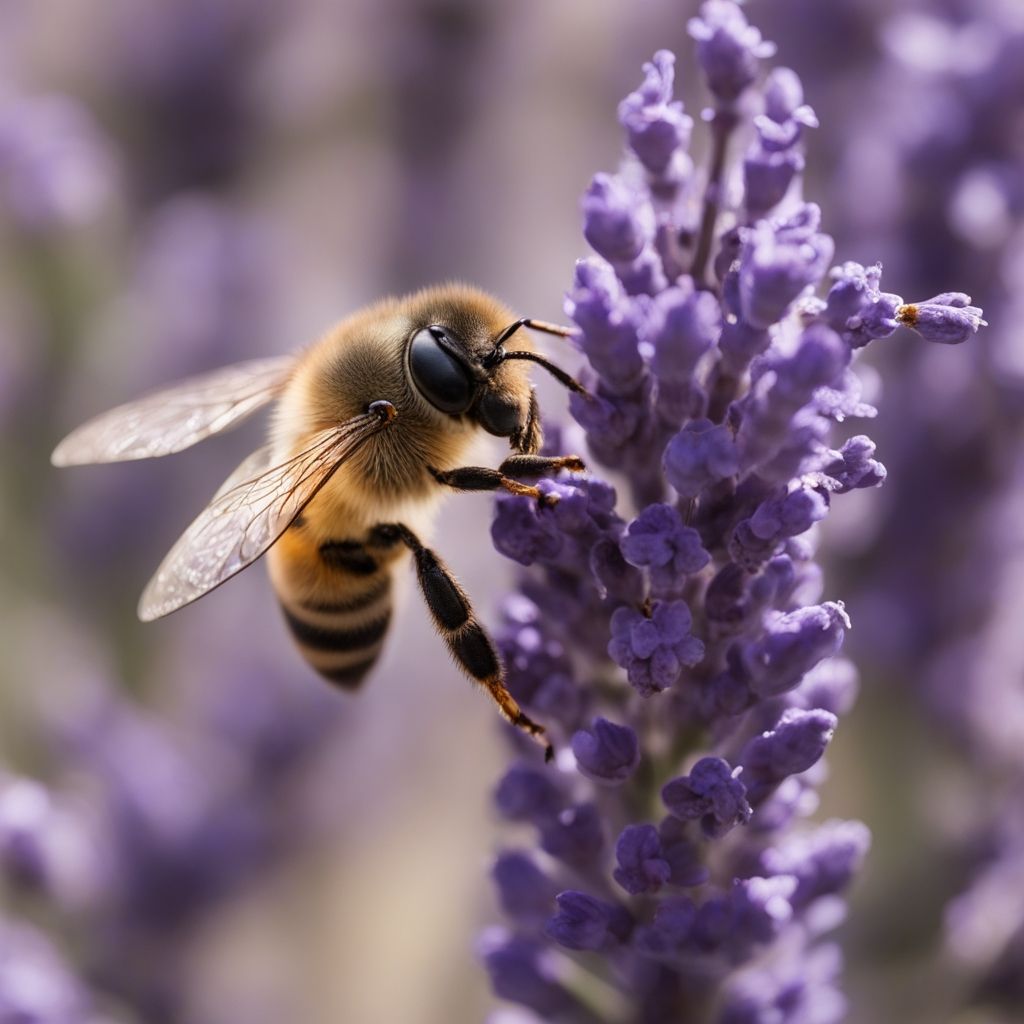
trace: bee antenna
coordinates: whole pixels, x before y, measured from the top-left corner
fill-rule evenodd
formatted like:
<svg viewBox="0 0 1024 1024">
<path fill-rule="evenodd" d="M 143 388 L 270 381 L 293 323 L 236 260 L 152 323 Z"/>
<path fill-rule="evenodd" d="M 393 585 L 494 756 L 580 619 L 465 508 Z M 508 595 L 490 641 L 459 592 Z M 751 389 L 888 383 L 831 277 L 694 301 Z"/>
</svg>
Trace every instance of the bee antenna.
<svg viewBox="0 0 1024 1024">
<path fill-rule="evenodd" d="M 522 327 L 561 337 L 572 337 L 572 330 L 563 326 L 526 317 L 517 320 L 502 330 L 494 341 L 494 348 L 499 349 L 509 337 Z"/>
<path fill-rule="evenodd" d="M 502 351 L 498 361 L 518 359 L 534 362 L 542 367 L 564 386 L 573 392 L 589 398 L 590 394 L 577 380 L 539 354 L 529 351 Z"/>
</svg>

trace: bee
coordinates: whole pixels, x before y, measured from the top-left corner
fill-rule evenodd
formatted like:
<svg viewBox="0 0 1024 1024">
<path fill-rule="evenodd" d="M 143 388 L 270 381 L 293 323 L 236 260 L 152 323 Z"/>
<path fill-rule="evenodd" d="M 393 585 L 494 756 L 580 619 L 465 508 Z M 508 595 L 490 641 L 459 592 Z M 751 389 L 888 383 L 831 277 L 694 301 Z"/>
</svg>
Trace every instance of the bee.
<svg viewBox="0 0 1024 1024">
<path fill-rule="evenodd" d="M 516 318 L 496 298 L 466 285 L 448 285 L 377 303 L 343 320 L 299 355 L 253 360 L 200 375 L 102 414 L 72 432 L 53 450 L 52 464 L 65 466 L 155 458 L 175 453 L 234 426 L 274 402 L 269 442 L 244 459 L 171 549 L 142 594 L 137 611 L 143 622 L 160 618 L 198 599 L 267 553 L 271 581 L 293 639 L 308 665 L 330 682 L 349 691 L 358 688 L 380 655 L 392 616 L 392 577 L 402 558 L 411 555 L 422 595 L 437 629 L 460 669 L 489 692 L 504 717 L 553 753 L 542 726 L 530 719 L 507 690 L 501 659 L 460 584 L 438 555 L 421 541 L 446 490 L 505 491 L 547 504 L 553 500 L 528 481 L 563 469 L 579 473 L 585 468 L 579 456 L 541 457 L 541 413 L 525 364 L 540 365 L 571 391 L 588 394 L 576 380 L 534 350 L 525 335 L 515 350 L 506 346 L 522 327 L 567 338 L 570 329 L 528 318 Z M 463 464 L 483 431 L 508 440 L 512 453 L 497 469 Z"/>
</svg>

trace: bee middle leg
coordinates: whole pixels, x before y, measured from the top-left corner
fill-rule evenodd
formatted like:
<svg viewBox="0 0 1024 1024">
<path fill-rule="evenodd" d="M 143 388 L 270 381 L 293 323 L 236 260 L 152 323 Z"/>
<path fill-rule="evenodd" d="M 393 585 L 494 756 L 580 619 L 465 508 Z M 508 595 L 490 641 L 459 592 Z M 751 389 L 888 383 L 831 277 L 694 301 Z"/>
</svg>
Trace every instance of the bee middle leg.
<svg viewBox="0 0 1024 1024">
<path fill-rule="evenodd" d="M 552 760 L 554 750 L 546 737 L 544 728 L 526 715 L 505 686 L 503 666 L 491 638 L 475 618 L 468 596 L 451 572 L 432 550 L 424 546 L 410 529 L 400 523 L 379 525 L 371 533 L 370 544 L 390 545 L 400 540 L 413 554 L 420 588 L 434 622 L 446 645 L 462 670 L 472 679 L 485 687 L 506 719 L 544 747 L 546 760 Z"/>
<path fill-rule="evenodd" d="M 429 467 L 430 472 L 439 483 L 462 491 L 492 491 L 503 489 L 515 495 L 521 495 L 543 500 L 544 495 L 536 486 L 525 484 L 512 477 L 517 476 L 538 477 L 564 469 L 574 472 L 585 471 L 585 466 L 582 459 L 575 455 L 552 457 L 524 454 L 510 456 L 496 469 L 485 467 L 462 467 L 443 471 Z"/>
</svg>

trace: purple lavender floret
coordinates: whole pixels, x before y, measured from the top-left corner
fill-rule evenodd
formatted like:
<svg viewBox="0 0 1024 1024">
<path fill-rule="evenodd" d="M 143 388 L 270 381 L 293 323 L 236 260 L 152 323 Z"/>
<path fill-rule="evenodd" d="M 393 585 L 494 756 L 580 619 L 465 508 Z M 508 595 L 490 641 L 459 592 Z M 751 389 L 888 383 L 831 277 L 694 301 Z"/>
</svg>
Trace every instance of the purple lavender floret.
<svg viewBox="0 0 1024 1024">
<path fill-rule="evenodd" d="M 806 710 L 791 708 L 784 712 L 774 727 L 751 739 L 746 745 L 740 755 L 751 803 L 755 805 L 767 796 L 777 785 L 790 776 L 806 771 L 819 761 L 832 738 L 837 724 L 836 716 L 822 709 Z"/>
<path fill-rule="evenodd" d="M 830 237 L 816 230 L 821 215 L 817 207 L 807 204 L 787 220 L 775 221 L 760 220 L 746 231 L 741 252 L 738 273 L 739 308 L 735 311 L 746 323 L 758 328 L 766 328 L 783 319 L 793 303 L 805 290 L 819 282 L 829 269 L 835 247 Z"/>
<path fill-rule="evenodd" d="M 733 769 L 723 758 L 706 756 L 695 764 L 688 775 L 670 781 L 662 788 L 661 797 L 671 814 L 684 821 L 693 820 L 699 821 L 704 834 L 710 837 L 721 837 L 735 826 L 749 821 L 752 811 L 746 798 L 747 788 L 738 777 L 743 769 Z"/>
<path fill-rule="evenodd" d="M 636 769 L 640 756 L 639 743 L 633 730 L 627 726 L 618 725 L 598 716 L 589 730 L 580 730 L 572 736 L 572 748 L 579 771 L 594 781 L 616 786 L 626 781 Z"/>
<path fill-rule="evenodd" d="M 710 90 L 717 99 L 727 102 L 734 102 L 756 79 L 760 60 L 772 56 L 776 50 L 774 44 L 763 40 L 759 31 L 748 23 L 741 9 L 730 0 L 708 0 L 702 5 L 700 16 L 689 21 L 689 33 L 697 42 L 696 53 Z"/>
<path fill-rule="evenodd" d="M 673 872 L 672 866 L 664 856 L 659 832 L 652 824 L 628 825 L 620 835 L 616 844 L 616 856 L 617 866 L 612 873 L 615 881 L 632 896 L 644 892 L 654 892 L 671 879 Z"/>
<path fill-rule="evenodd" d="M 845 493 L 881 485 L 887 475 L 868 436 L 835 437 L 838 422 L 873 415 L 853 361 L 859 348 L 893 334 L 914 309 L 925 340 L 957 340 L 984 324 L 966 296 L 953 292 L 913 306 L 881 289 L 881 267 L 848 262 L 832 269 L 834 247 L 820 207 L 800 201 L 804 130 L 818 123 L 794 71 L 775 69 L 759 84 L 761 60 L 773 52 L 733 0 L 710 0 L 690 27 L 715 108 L 708 115 L 711 167 L 700 178 L 687 155 L 692 124 L 672 96 L 673 60 L 661 51 L 619 109 L 632 157 L 621 175 L 598 175 L 584 200 L 585 234 L 597 254 L 579 262 L 564 308 L 577 327 L 587 396 L 573 395 L 569 404 L 595 464 L 614 474 L 614 490 L 597 475 L 542 482 L 545 501 L 499 496 L 493 530 L 496 547 L 527 568 L 505 614 L 510 686 L 562 748 L 552 766 L 542 766 L 518 736 L 496 803 L 502 816 L 532 830 L 539 853 L 502 854 L 494 872 L 514 930 L 488 960 L 497 993 L 548 1020 L 574 1020 L 581 1012 L 556 980 L 579 951 L 609 991 L 593 997 L 600 1018 L 656 1024 L 833 1020 L 841 1009 L 836 951 L 821 936 L 839 920 L 835 908 L 867 852 L 868 831 L 856 822 L 811 825 L 827 747 L 856 696 L 857 672 L 839 655 L 850 623 L 815 557 L 821 524 Z M 746 119 L 751 146 L 746 155 L 731 153 L 731 142 Z M 555 679 L 566 712 L 540 711 Z M 744 161 L 743 191 L 729 188 L 730 159 Z"/>
<path fill-rule="evenodd" d="M 666 479 L 675 489 L 681 498 L 694 498 L 708 485 L 733 476 L 737 471 L 739 458 L 732 433 L 726 426 L 716 426 L 706 420 L 695 420 L 686 425 L 669 443 L 664 452 L 664 471 Z"/>
<path fill-rule="evenodd" d="M 772 696 L 795 687 L 815 665 L 839 652 L 849 620 L 841 604 L 829 602 L 819 606 L 806 606 L 790 612 L 772 612 L 765 616 L 762 635 L 744 647 L 743 661 L 752 688 L 762 696 Z"/>
<path fill-rule="evenodd" d="M 571 950 L 598 950 L 614 948 L 628 935 L 631 925 L 630 917 L 622 908 L 578 891 L 566 891 L 555 897 L 557 911 L 547 924 L 547 933 L 560 945 Z"/>
<path fill-rule="evenodd" d="M 764 113 L 754 119 L 756 136 L 749 146 L 743 162 L 745 208 L 749 218 L 763 217 L 784 201 L 792 184 L 804 168 L 804 157 L 799 147 L 805 127 L 817 127 L 818 122 L 812 109 L 803 102 L 803 90 L 798 76 L 789 68 L 776 68 L 767 77 L 764 88 Z"/>
<path fill-rule="evenodd" d="M 491 872 L 503 911 L 517 920 L 542 921 L 546 918 L 556 893 L 555 887 L 531 853 L 520 850 L 503 852 L 497 857 Z"/>
<path fill-rule="evenodd" d="M 691 634 L 692 617 L 685 601 L 655 601 L 649 614 L 623 606 L 616 609 L 611 618 L 611 639 L 608 646 L 608 653 L 615 663 L 626 669 L 629 682 L 644 697 L 666 689 L 678 679 L 684 666 L 693 666 L 703 657 L 704 644 Z"/>
<path fill-rule="evenodd" d="M 671 505 L 659 503 L 647 507 L 627 528 L 626 534 L 620 540 L 621 553 L 631 565 L 648 569 L 652 591 L 660 596 L 673 594 L 680 590 L 687 576 L 698 572 L 708 564 L 711 555 L 702 547 L 699 533 L 691 527 L 685 526 L 677 509 Z"/>
<path fill-rule="evenodd" d="M 618 107 L 619 121 L 627 131 L 628 144 L 655 182 L 664 183 L 685 178 L 691 169 L 685 152 L 688 147 L 694 120 L 684 113 L 683 103 L 673 98 L 675 56 L 667 50 L 657 51 L 650 63 L 644 65 L 645 80 L 639 89 L 625 98 Z"/>
<path fill-rule="evenodd" d="M 629 263 L 637 258 L 653 236 L 653 221 L 646 223 L 638 214 L 638 208 L 631 191 L 619 178 L 605 174 L 597 174 L 583 199 L 584 233 L 588 242 L 599 254 L 612 263 Z"/>
<path fill-rule="evenodd" d="M 897 322 L 914 330 L 925 340 L 943 344 L 960 344 L 977 332 L 980 327 L 986 325 L 981 309 L 970 304 L 970 297 L 963 293 L 944 293 L 922 302 L 903 304 L 896 309 L 895 316 Z"/>
</svg>

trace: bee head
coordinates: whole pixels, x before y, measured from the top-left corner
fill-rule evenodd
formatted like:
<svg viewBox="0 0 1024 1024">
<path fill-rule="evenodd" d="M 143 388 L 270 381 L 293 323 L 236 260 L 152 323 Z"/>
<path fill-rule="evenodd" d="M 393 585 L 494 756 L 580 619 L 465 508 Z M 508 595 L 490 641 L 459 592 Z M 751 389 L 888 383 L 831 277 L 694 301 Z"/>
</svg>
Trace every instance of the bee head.
<svg viewBox="0 0 1024 1024">
<path fill-rule="evenodd" d="M 513 322 L 488 340 L 482 351 L 474 351 L 463 337 L 453 328 L 440 324 L 431 324 L 416 331 L 409 345 L 409 370 L 415 386 L 435 409 L 453 416 L 469 415 L 489 433 L 501 437 L 514 437 L 522 434 L 529 422 L 532 392 L 522 373 L 510 373 L 512 360 L 534 361 L 572 390 L 585 393 L 583 388 L 570 376 L 531 350 L 508 351 L 505 346 L 510 337 L 523 326 L 562 336 L 570 334 L 567 329 L 524 317 Z"/>
</svg>

